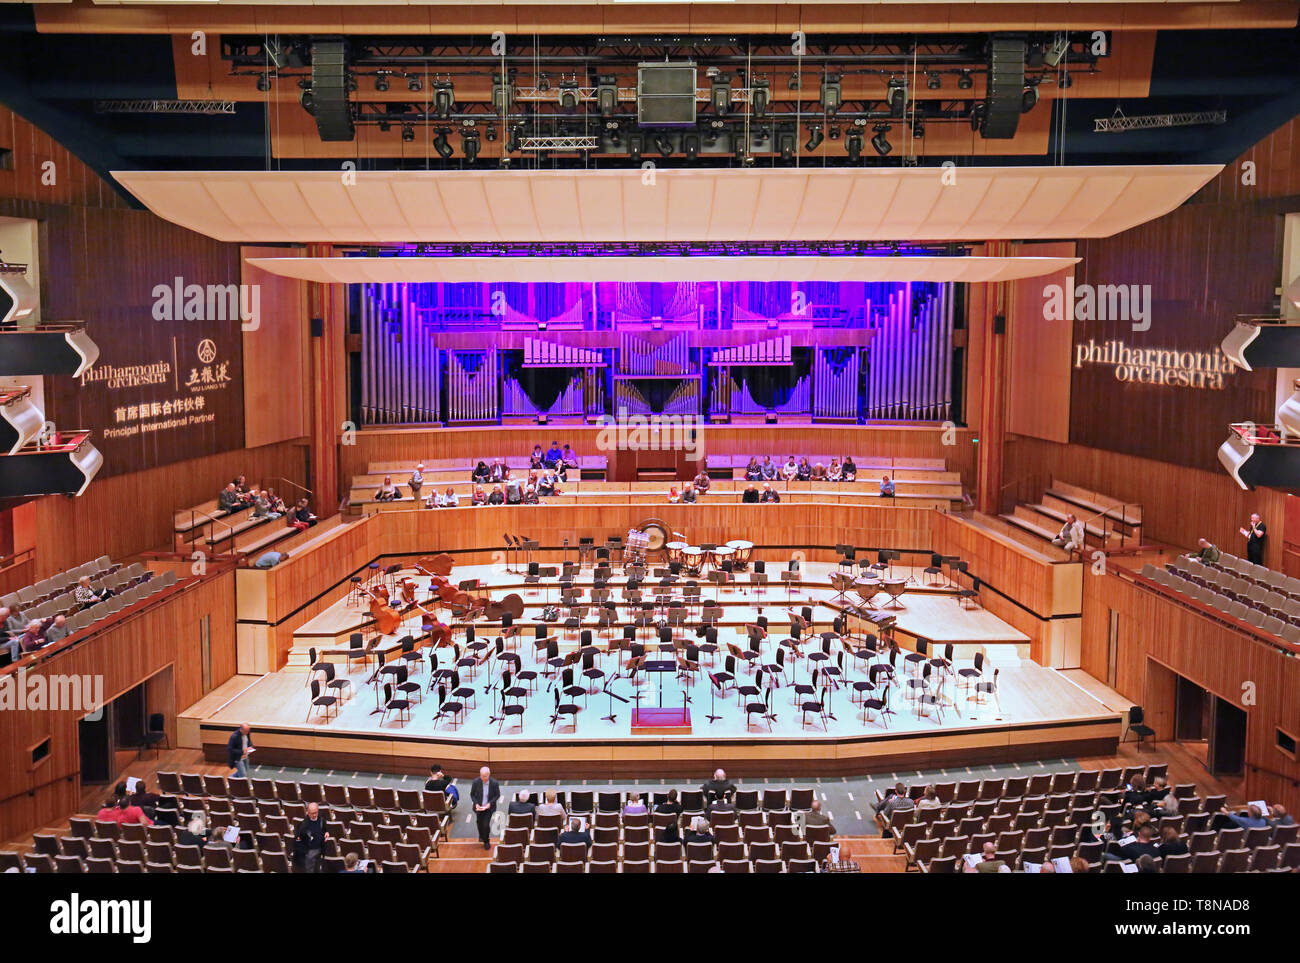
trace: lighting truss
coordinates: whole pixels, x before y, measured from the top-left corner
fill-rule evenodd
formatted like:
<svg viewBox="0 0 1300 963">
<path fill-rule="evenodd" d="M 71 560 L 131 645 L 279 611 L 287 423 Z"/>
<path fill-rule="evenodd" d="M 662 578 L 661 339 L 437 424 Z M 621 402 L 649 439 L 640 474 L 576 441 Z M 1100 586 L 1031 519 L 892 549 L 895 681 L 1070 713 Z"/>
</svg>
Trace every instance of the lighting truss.
<svg viewBox="0 0 1300 963">
<path fill-rule="evenodd" d="M 235 114 L 235 104 L 234 100 L 172 100 L 139 99 L 135 100 L 95 100 L 94 111 L 99 114 L 123 113 L 146 114 L 193 114 L 204 115 Z"/>
<path fill-rule="evenodd" d="M 1218 125 L 1226 122 L 1226 111 L 1222 110 L 1143 115 L 1129 117 L 1121 115 L 1094 119 L 1094 132 L 1115 133 L 1141 130 L 1201 125 Z"/>
<path fill-rule="evenodd" d="M 550 151 L 595 150 L 599 145 L 599 137 L 595 136 L 575 135 L 577 136 L 525 136 L 520 138 L 519 145 L 521 151 Z"/>
</svg>

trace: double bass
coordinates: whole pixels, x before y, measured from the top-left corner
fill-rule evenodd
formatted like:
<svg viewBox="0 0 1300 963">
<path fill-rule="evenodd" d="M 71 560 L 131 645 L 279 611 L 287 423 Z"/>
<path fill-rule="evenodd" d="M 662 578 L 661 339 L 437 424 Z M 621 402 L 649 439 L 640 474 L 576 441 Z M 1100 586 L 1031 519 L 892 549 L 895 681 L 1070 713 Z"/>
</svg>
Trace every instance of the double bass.
<svg viewBox="0 0 1300 963">
<path fill-rule="evenodd" d="M 450 644 L 452 636 L 451 629 L 437 618 L 435 608 L 427 608 L 417 600 L 417 583 L 413 578 L 403 578 L 399 586 L 399 594 L 404 605 L 403 616 L 415 611 L 421 615 L 423 631 L 428 637 L 431 645 L 435 647 Z"/>
<path fill-rule="evenodd" d="M 401 614 L 389 604 L 389 592 L 385 586 L 381 585 L 374 589 L 361 588 L 361 592 L 371 599 L 369 610 L 378 631 L 382 635 L 389 635 L 394 633 L 401 624 L 403 618 Z"/>
</svg>

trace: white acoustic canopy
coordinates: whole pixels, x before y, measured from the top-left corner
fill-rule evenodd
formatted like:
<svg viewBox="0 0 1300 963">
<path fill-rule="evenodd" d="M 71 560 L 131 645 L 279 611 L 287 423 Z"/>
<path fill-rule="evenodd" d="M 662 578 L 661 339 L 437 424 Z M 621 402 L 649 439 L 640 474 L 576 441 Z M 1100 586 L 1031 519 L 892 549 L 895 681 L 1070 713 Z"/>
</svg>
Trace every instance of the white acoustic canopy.
<svg viewBox="0 0 1300 963">
<path fill-rule="evenodd" d="M 1067 269 L 1081 259 L 1066 257 L 945 257 L 917 256 L 882 257 L 752 256 L 737 257 L 703 256 L 509 257 L 474 256 L 454 257 L 398 257 L 248 258 L 246 263 L 272 274 L 322 283 L 525 282 L 771 281 L 915 281 L 994 282 L 1036 277 Z"/>
<path fill-rule="evenodd" d="M 210 171 L 122 171 L 113 175 L 150 210 L 164 219 L 222 241 L 303 243 L 713 241 L 764 241 L 1069 239 L 1109 236 L 1160 216 L 1177 207 L 1221 170 L 1221 165 L 1172 166 L 901 168 L 811 168 L 533 171 Z"/>
</svg>

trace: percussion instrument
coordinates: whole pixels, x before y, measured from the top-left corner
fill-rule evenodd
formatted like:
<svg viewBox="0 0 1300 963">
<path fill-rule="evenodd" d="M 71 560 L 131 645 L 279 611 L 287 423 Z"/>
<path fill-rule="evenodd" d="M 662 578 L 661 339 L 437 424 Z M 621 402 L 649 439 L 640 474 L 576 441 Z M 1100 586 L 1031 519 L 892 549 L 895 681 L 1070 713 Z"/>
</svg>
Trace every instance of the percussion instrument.
<svg viewBox="0 0 1300 963">
<path fill-rule="evenodd" d="M 906 579 L 885 579 L 881 581 L 881 585 L 890 597 L 890 603 L 886 604 L 894 607 L 902 607 L 898 600 L 906 589 Z"/>
<path fill-rule="evenodd" d="M 881 591 L 881 582 L 878 578 L 872 577 L 859 577 L 852 580 L 853 591 L 861 598 L 868 601 Z"/>
<path fill-rule="evenodd" d="M 709 551 L 711 565 L 716 568 L 720 567 L 722 562 L 731 560 L 735 554 L 735 548 L 730 545 L 720 545 Z"/>
<path fill-rule="evenodd" d="M 751 559 L 754 549 L 754 545 L 751 541 L 739 539 L 727 541 L 726 545 L 734 550 L 733 563 L 735 568 L 743 570 L 747 567 Z"/>
<path fill-rule="evenodd" d="M 646 553 L 650 546 L 650 536 L 645 532 L 632 528 L 628 533 L 624 549 L 624 561 L 644 561 Z"/>
<path fill-rule="evenodd" d="M 666 542 L 674 538 L 665 522 L 655 518 L 644 519 L 636 531 L 646 536 L 647 540 L 645 547 L 647 551 L 657 551 L 663 548 Z"/>
<path fill-rule="evenodd" d="M 674 541 L 665 544 L 664 549 L 669 562 L 683 563 L 684 559 L 683 552 L 688 547 L 688 543 L 681 541 Z"/>
<path fill-rule="evenodd" d="M 695 546 L 687 546 L 682 551 L 684 568 L 689 572 L 698 573 L 703 566 L 705 560 L 703 550 Z"/>
</svg>

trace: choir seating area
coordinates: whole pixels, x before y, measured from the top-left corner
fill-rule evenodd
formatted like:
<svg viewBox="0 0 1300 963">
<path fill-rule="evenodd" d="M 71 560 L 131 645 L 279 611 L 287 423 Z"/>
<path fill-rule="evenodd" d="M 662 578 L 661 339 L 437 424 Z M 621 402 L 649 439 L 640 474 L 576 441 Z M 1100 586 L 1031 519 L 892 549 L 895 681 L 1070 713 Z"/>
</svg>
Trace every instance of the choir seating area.
<svg viewBox="0 0 1300 963">
<path fill-rule="evenodd" d="M 1273 636 L 1294 647 L 1300 647 L 1300 580 L 1225 553 L 1216 565 L 1208 565 L 1195 558 L 1180 557 L 1166 564 L 1164 570 L 1147 563 L 1140 572 L 1142 576 L 1176 598 L 1188 599 L 1216 610 L 1222 616 Z"/>
<path fill-rule="evenodd" d="M 0 598 L 0 607 L 8 608 L 26 620 L 43 621 L 59 615 L 67 616 L 69 635 L 112 615 L 134 603 L 176 583 L 176 572 L 167 572 L 157 577 L 139 561 L 124 567 L 103 556 Z M 97 591 L 110 589 L 114 594 L 103 602 L 86 610 L 75 600 L 75 592 L 79 579 L 89 575 L 91 588 Z"/>
<path fill-rule="evenodd" d="M 1012 512 L 1000 516 L 1008 523 L 1048 543 L 1059 534 L 1069 514 L 1084 522 L 1086 546 L 1103 549 L 1109 553 L 1124 550 L 1135 550 L 1142 545 L 1142 505 L 1133 503 L 1126 503 L 1099 492 L 1094 492 L 1057 479 L 1052 479 L 1039 502 L 1028 504 L 1016 504 Z"/>
</svg>

